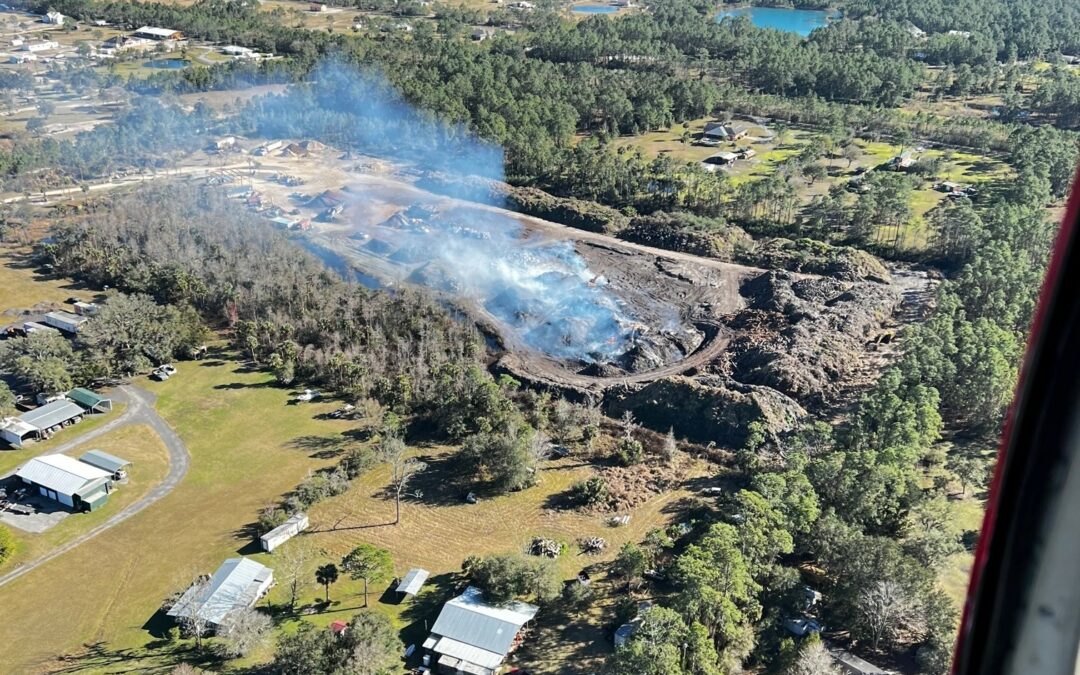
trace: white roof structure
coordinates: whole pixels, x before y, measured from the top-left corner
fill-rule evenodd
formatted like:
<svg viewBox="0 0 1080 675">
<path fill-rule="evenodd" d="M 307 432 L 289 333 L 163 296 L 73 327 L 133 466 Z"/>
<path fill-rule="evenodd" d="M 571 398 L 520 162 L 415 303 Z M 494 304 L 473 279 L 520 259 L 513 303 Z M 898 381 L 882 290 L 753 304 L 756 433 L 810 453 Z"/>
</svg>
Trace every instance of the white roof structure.
<svg viewBox="0 0 1080 675">
<path fill-rule="evenodd" d="M 173 607 L 167 612 L 172 617 L 189 616 L 192 611 L 206 622 L 219 626 L 231 611 L 252 606 L 269 587 L 274 574 L 271 569 L 250 559 L 240 557 L 227 559 L 215 572 L 201 593 L 197 593 L 197 586 L 189 587 Z"/>
<path fill-rule="evenodd" d="M 405 576 L 397 587 L 396 592 L 412 596 L 417 595 L 430 574 L 427 570 L 416 568 L 412 568 Z"/>
<path fill-rule="evenodd" d="M 461 595 L 447 602 L 441 611 L 424 646 L 457 662 L 450 665 L 466 672 L 482 673 L 496 670 L 508 654 L 521 627 L 536 615 L 539 607 L 523 602 L 512 602 L 504 606 L 497 606 L 486 603 L 480 590 L 469 586 Z M 467 666 L 472 663 L 480 668 L 471 670 Z"/>
<path fill-rule="evenodd" d="M 139 28 L 135 32 L 135 34 L 152 36 L 162 38 L 170 38 L 179 31 L 158 27 L 144 26 Z"/>
<path fill-rule="evenodd" d="M 65 495 L 74 495 L 96 482 L 110 478 L 110 473 L 65 455 L 45 455 L 32 459 L 17 470 L 16 475 L 21 478 Z"/>
</svg>

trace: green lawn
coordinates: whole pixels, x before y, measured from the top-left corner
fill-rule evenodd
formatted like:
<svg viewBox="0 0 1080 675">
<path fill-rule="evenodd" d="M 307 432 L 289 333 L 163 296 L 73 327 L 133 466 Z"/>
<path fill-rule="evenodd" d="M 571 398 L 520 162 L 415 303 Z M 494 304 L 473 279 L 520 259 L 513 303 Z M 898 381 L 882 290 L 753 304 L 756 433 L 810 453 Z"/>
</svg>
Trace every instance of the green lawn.
<svg viewBox="0 0 1080 675">
<path fill-rule="evenodd" d="M 152 429 L 144 425 L 134 425 L 120 428 L 83 444 L 66 454 L 77 457 L 91 449 L 99 449 L 133 462 L 128 471 L 129 480 L 114 491 L 105 506 L 95 512 L 72 514 L 51 529 L 39 534 L 23 532 L 15 528 L 9 528 L 15 536 L 18 546 L 17 554 L 5 564 L 4 568 L 9 569 L 13 566 L 36 559 L 74 537 L 93 528 L 145 494 L 162 481 L 168 470 L 168 456 L 165 448 Z"/>
<path fill-rule="evenodd" d="M 952 555 L 946 562 L 939 575 L 939 582 L 942 588 L 956 604 L 957 609 L 962 607 L 966 596 L 974 556 L 972 552 L 965 551 Z M 985 500 L 969 495 L 965 498 L 950 502 L 953 520 L 960 531 L 977 531 L 981 529 L 985 506 Z"/>
</svg>

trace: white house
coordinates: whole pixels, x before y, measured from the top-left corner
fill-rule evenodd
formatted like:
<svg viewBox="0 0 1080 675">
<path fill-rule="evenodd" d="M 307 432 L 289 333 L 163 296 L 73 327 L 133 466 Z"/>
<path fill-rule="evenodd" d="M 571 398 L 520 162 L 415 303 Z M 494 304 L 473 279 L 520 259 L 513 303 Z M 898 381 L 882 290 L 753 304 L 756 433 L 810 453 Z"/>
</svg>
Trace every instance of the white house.
<svg viewBox="0 0 1080 675">
<path fill-rule="evenodd" d="M 25 483 L 36 488 L 41 495 L 77 510 L 94 510 L 105 502 L 110 491 L 112 473 L 62 454 L 52 454 L 33 458 L 17 470 L 15 475 Z"/>
<path fill-rule="evenodd" d="M 241 557 L 226 559 L 205 584 L 192 584 L 166 614 L 177 619 L 194 616 L 211 626 L 218 626 L 228 622 L 230 614 L 236 610 L 251 607 L 268 591 L 273 582 L 273 570 L 250 559 Z"/>
<path fill-rule="evenodd" d="M 309 518 L 304 512 L 300 512 L 295 514 L 288 519 L 281 525 L 273 529 L 260 537 L 260 544 L 264 551 L 270 552 L 301 532 L 309 527 Z"/>
<path fill-rule="evenodd" d="M 221 52 L 226 55 L 241 58 L 255 58 L 256 55 L 253 49 L 235 45 L 228 45 L 221 48 Z"/>
<path fill-rule="evenodd" d="M 44 321 L 48 325 L 68 333 L 77 334 L 84 323 L 89 320 L 89 316 L 83 316 L 64 311 L 55 311 L 45 314 Z"/>
<path fill-rule="evenodd" d="M 496 675 L 508 654 L 518 646 L 520 629 L 535 617 L 539 607 L 522 602 L 512 602 L 501 607 L 484 602 L 482 591 L 474 587 L 468 587 L 461 595 L 446 602 L 422 647 L 433 653 L 437 661 L 437 672 L 461 672 L 476 675 Z"/>
<path fill-rule="evenodd" d="M 44 23 L 56 25 L 60 26 L 64 24 L 65 17 L 60 13 L 55 11 L 51 11 L 46 13 L 42 19 Z"/>
</svg>

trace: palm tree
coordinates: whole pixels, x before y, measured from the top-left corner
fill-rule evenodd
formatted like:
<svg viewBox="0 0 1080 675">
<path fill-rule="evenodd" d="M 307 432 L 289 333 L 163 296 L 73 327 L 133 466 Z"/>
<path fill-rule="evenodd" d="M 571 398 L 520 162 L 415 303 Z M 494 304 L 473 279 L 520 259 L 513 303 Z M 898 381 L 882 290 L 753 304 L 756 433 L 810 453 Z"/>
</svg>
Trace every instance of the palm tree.
<svg viewBox="0 0 1080 675">
<path fill-rule="evenodd" d="M 328 589 L 330 585 L 338 580 L 339 574 L 337 566 L 332 563 L 328 563 L 317 568 L 315 575 L 317 582 L 324 586 L 325 594 L 325 599 L 328 604 L 329 601 Z"/>
</svg>

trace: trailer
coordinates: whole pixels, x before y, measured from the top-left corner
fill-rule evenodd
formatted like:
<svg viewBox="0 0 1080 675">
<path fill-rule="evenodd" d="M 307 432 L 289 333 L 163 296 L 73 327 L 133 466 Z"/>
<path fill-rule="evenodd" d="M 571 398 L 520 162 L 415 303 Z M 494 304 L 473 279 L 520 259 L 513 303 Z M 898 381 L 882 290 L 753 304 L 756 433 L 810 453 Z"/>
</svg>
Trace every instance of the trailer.
<svg viewBox="0 0 1080 675">
<path fill-rule="evenodd" d="M 268 532 L 260 537 L 260 544 L 263 550 L 267 552 L 271 552 L 284 543 L 304 530 L 308 528 L 309 524 L 308 516 L 302 512 L 298 512 L 292 516 L 281 525 Z"/>
</svg>

